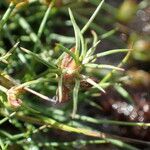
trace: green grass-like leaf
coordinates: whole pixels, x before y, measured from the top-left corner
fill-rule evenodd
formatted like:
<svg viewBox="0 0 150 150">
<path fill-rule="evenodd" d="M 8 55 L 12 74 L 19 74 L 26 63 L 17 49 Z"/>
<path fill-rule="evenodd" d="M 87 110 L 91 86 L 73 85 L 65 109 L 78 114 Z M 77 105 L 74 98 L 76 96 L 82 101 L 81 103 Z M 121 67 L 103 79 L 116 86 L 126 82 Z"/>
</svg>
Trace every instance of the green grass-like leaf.
<svg viewBox="0 0 150 150">
<path fill-rule="evenodd" d="M 84 65 L 87 67 L 98 69 L 103 69 L 101 68 L 108 69 L 113 69 L 121 71 L 125 71 L 123 70 L 125 69 L 117 67 L 110 65 L 102 64 L 98 65 L 100 64 L 89 63 Z"/>
<path fill-rule="evenodd" d="M 77 106 L 78 98 L 78 94 L 80 86 L 80 81 L 78 80 L 75 81 L 75 86 L 73 90 L 73 106 L 72 117 L 74 118 L 75 115 L 77 111 Z"/>
<path fill-rule="evenodd" d="M 97 88 L 104 93 L 105 93 L 105 91 L 101 86 L 91 79 L 83 75 L 82 74 L 82 78 L 88 82 L 88 83 L 92 85 L 96 88 Z"/>
<path fill-rule="evenodd" d="M 22 47 L 20 47 L 20 49 L 33 57 L 38 61 L 51 68 L 57 69 L 56 65 L 52 62 L 48 62 L 43 59 L 35 53 L 30 51 L 29 50 Z"/>
<path fill-rule="evenodd" d="M 12 1 L 9 5 L 9 6 L 5 13 L 0 21 L 0 32 L 1 30 L 4 26 L 8 20 L 11 14 L 15 7 L 15 5 Z"/>
<path fill-rule="evenodd" d="M 99 4 L 98 6 L 91 17 L 90 18 L 89 20 L 85 25 L 81 31 L 83 33 L 86 31 L 95 18 L 102 6 L 104 2 L 104 0 L 102 0 Z"/>
</svg>

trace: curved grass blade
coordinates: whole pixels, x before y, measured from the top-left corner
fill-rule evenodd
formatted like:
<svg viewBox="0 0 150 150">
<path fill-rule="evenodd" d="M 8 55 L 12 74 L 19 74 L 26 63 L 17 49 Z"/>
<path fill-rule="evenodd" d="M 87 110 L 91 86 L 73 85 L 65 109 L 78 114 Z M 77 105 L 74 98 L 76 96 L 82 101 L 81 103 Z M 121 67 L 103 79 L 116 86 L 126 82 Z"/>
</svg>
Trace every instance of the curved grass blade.
<svg viewBox="0 0 150 150">
<path fill-rule="evenodd" d="M 86 122 L 97 124 L 102 124 L 113 125 L 128 126 L 133 126 L 146 127 L 150 127 L 150 123 L 137 122 L 133 122 L 119 121 L 114 120 L 102 119 L 96 119 L 88 116 L 80 115 L 76 114 L 74 118 L 75 119 L 76 119 Z"/>
<path fill-rule="evenodd" d="M 98 59 L 96 58 L 102 57 L 113 54 L 118 53 L 124 53 L 129 51 L 133 49 L 116 49 L 114 50 L 110 50 L 96 54 L 87 58 L 89 60 L 87 61 L 92 61 L 94 59 Z"/>
<path fill-rule="evenodd" d="M 111 144 L 121 148 L 123 149 L 132 150 L 138 150 L 137 148 L 123 142 L 119 140 L 115 139 L 106 138 L 104 139 L 88 140 L 79 140 L 68 142 L 57 142 L 41 143 L 38 145 L 43 146 L 49 147 L 51 146 L 56 147 L 60 147 L 62 146 L 67 148 L 69 146 L 70 148 L 70 146 L 74 147 L 80 145 L 80 146 L 84 145 L 83 146 L 91 144 L 95 145 L 100 144 L 107 144 L 111 143 Z"/>
<path fill-rule="evenodd" d="M 80 50 L 80 41 L 81 43 L 81 54 L 80 59 L 82 60 L 84 57 L 86 53 L 86 50 L 84 44 L 84 39 L 79 27 L 78 26 L 76 22 L 72 13 L 71 9 L 69 9 L 69 13 L 73 27 L 74 27 L 75 36 L 76 42 L 76 50 L 75 55 L 76 53 L 78 57 L 79 56 Z"/>
<path fill-rule="evenodd" d="M 12 1 L 9 5 L 9 6 L 5 13 L 0 21 L 0 31 L 6 23 L 10 16 L 14 8 L 15 8 L 15 5 Z"/>
<path fill-rule="evenodd" d="M 100 36 L 100 39 L 104 39 L 109 37 L 116 33 L 117 29 L 115 29 L 117 28 L 113 29 L 109 31 L 108 31 Z"/>
<path fill-rule="evenodd" d="M 5 62 L 3 63 L 7 63 L 7 60 L 9 56 L 11 56 L 13 51 L 18 47 L 19 43 L 18 41 L 5 55 L 0 57 L 0 61 Z"/>
<path fill-rule="evenodd" d="M 0 121 L 0 125 L 7 121 L 8 120 L 16 114 L 16 112 L 14 112 L 10 114 L 6 117 L 1 120 Z"/>
<path fill-rule="evenodd" d="M 113 69 L 121 71 L 125 71 L 124 70 L 123 68 L 116 67 L 111 65 L 101 64 L 100 65 L 92 63 L 85 64 L 86 68 L 87 67 L 98 69 Z"/>
<path fill-rule="evenodd" d="M 81 31 L 82 34 L 86 31 L 92 22 L 95 18 L 101 8 L 103 3 L 104 3 L 104 0 L 102 0 L 98 6 L 93 14 L 90 18 L 89 20 L 85 25 Z"/>
<path fill-rule="evenodd" d="M 48 62 L 43 59 L 39 56 L 38 55 L 38 54 L 32 52 L 27 49 L 26 49 L 22 47 L 20 47 L 21 50 L 32 56 L 38 61 L 51 68 L 51 67 L 55 69 L 57 69 L 56 65 L 54 63 L 50 62 Z M 58 71 L 59 71 L 59 70 L 58 69 Z"/>
<path fill-rule="evenodd" d="M 69 7 L 68 11 L 69 9 L 69 13 L 72 24 L 74 29 L 75 37 L 75 44 L 76 42 L 75 47 L 75 53 L 78 58 L 79 56 L 80 44 L 80 40 L 79 29 L 76 23 L 71 10 Z"/>
<path fill-rule="evenodd" d="M 104 93 L 107 93 L 105 91 L 101 86 L 91 79 L 83 75 L 82 74 L 82 78 L 88 82 L 90 84 L 97 88 Z"/>
<path fill-rule="evenodd" d="M 85 57 L 88 57 L 93 54 L 96 48 L 96 46 L 100 43 L 100 39 L 98 42 L 98 37 L 95 31 L 93 29 L 91 32 L 93 36 L 93 42 L 92 46 L 87 52 Z"/>
<path fill-rule="evenodd" d="M 59 96 L 58 100 L 61 104 L 62 98 L 63 97 L 62 94 L 63 94 L 62 89 L 62 84 L 63 80 L 62 82 L 63 78 L 63 75 L 61 75 L 58 81 L 58 96 Z"/>
<path fill-rule="evenodd" d="M 124 89 L 121 85 L 117 84 L 114 86 L 114 87 L 117 92 L 129 102 L 129 103 L 134 105 L 134 102 L 131 96 L 126 89 Z"/>
<path fill-rule="evenodd" d="M 80 80 L 75 80 L 75 86 L 73 90 L 73 106 L 72 117 L 73 119 L 77 111 L 77 106 L 78 98 L 78 94 L 80 86 Z"/>
<path fill-rule="evenodd" d="M 101 84 L 107 82 L 112 76 L 116 71 L 116 69 L 114 69 L 106 75 L 100 82 L 99 84 Z M 118 65 L 117 67 L 121 67 L 126 63 L 130 56 L 131 52 L 131 50 L 129 50 L 125 57 L 123 59 Z"/>
<path fill-rule="evenodd" d="M 89 55 L 93 54 L 94 51 L 97 46 L 101 41 L 100 40 L 94 44 L 87 52 L 85 58 L 83 60 L 83 64 L 87 63 L 91 60 L 90 57 L 87 56 L 91 56 Z"/>
<path fill-rule="evenodd" d="M 120 140 L 116 139 L 114 139 L 106 138 L 105 140 L 112 144 L 117 146 L 123 149 L 132 150 L 139 150 L 139 149 L 131 145 L 125 143 Z"/>
<path fill-rule="evenodd" d="M 52 2 L 50 2 L 50 3 L 47 10 L 46 11 L 42 21 L 39 28 L 37 35 L 40 40 L 40 38 L 41 36 L 45 26 L 47 20 L 51 10 L 54 4 L 54 2 L 57 0 L 52 0 Z"/>
</svg>

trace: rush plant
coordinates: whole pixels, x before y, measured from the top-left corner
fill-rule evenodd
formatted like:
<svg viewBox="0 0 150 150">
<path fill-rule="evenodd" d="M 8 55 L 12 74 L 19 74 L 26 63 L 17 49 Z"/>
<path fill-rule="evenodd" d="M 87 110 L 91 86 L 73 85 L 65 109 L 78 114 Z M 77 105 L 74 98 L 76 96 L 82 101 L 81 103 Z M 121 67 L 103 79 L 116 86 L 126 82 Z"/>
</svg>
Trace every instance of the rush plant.
<svg viewBox="0 0 150 150">
<path fill-rule="evenodd" d="M 106 52 L 95 54 L 95 51 L 97 46 L 100 42 L 97 35 L 94 30 L 91 31 L 92 37 L 93 35 L 93 40 L 92 44 L 90 48 L 88 48 L 86 39 L 84 38 L 84 34 L 96 16 L 100 9 L 104 1 L 104 0 L 98 5 L 98 7 L 97 8 L 89 20 L 82 29 L 80 29 L 76 22 L 72 12 L 70 8 L 68 9 L 71 22 L 74 30 L 75 40 L 75 44 L 70 48 L 65 47 L 61 44 L 60 43 L 56 44 L 56 47 L 60 49 L 63 52 L 59 58 L 54 61 L 48 62 L 39 57 L 38 54 L 37 54 L 22 47 L 19 48 L 30 55 L 31 55 L 38 61 L 49 67 L 51 73 L 53 73 L 56 75 L 55 79 L 57 79 L 58 83 L 58 87 L 56 93 L 55 100 L 60 103 L 68 101 L 68 100 L 73 98 L 73 107 L 72 116 L 74 117 L 76 113 L 77 109 L 78 94 L 81 86 L 81 88 L 85 88 L 90 86 L 98 89 L 105 94 L 105 90 L 101 87 L 101 85 L 92 79 L 94 77 L 89 77 L 86 71 L 87 69 L 88 68 L 101 69 L 101 68 L 118 70 L 119 71 L 124 71 L 124 69 L 119 67 L 114 66 L 107 64 L 100 64 L 96 63 L 96 60 L 101 57 L 104 56 L 116 53 L 125 52 L 127 52 L 131 50 L 129 49 L 124 49 L 110 50 Z M 73 94 L 72 98 L 68 97 L 73 90 Z"/>
<path fill-rule="evenodd" d="M 76 13 L 69 8 L 67 14 L 69 14 L 72 30 L 74 33 L 73 42 L 69 45 L 65 46 L 61 43 L 56 43 L 52 50 L 52 55 L 48 55 L 44 58 L 41 52 L 48 52 L 46 45 L 48 42 L 44 45 L 41 39 L 43 32 L 47 32 L 46 23 L 49 15 L 55 5 L 55 0 L 53 0 L 48 6 L 43 18 L 38 29 L 37 34 L 32 29 L 28 20 L 33 21 L 37 16 L 31 16 L 27 19 L 25 18 L 15 10 L 17 5 L 14 1 L 11 2 L 6 12 L 3 16 L 0 22 L 0 31 L 6 32 L 6 36 L 12 43 L 13 47 L 6 52 L 6 50 L 2 49 L 2 54 L 0 57 L 0 64 L 8 66 L 0 71 L 0 115 L 4 117 L 0 121 L 0 125 L 8 121 L 18 129 L 16 134 L 11 134 L 5 130 L 0 130 L 0 147 L 5 150 L 10 145 L 17 144 L 22 146 L 26 149 L 31 149 L 30 144 L 39 147 L 45 146 L 50 148 L 62 146 L 72 146 L 82 144 L 95 144 L 110 143 L 119 147 L 133 150 L 137 149 L 125 143 L 123 141 L 139 142 L 136 140 L 129 139 L 124 139 L 118 136 L 114 136 L 95 130 L 94 128 L 81 123 L 80 121 L 91 123 L 100 124 L 104 123 L 107 124 L 123 125 L 138 126 L 150 126 L 150 123 L 139 123 L 132 122 L 132 123 L 110 120 L 97 119 L 75 113 L 79 112 L 77 109 L 79 100 L 83 101 L 83 98 L 89 104 L 92 100 L 84 98 L 88 95 L 91 96 L 96 90 L 96 94 L 106 93 L 105 88 L 112 85 L 120 86 L 121 91 L 124 91 L 124 95 L 128 97 L 128 93 L 122 89 L 120 85 L 115 83 L 111 79 L 112 75 L 119 71 L 124 71 L 123 66 L 127 61 L 130 55 L 131 49 L 115 49 L 97 53 L 96 50 L 101 41 L 99 37 L 94 29 L 89 32 L 89 27 L 93 26 L 93 21 L 98 14 L 103 4 L 105 5 L 104 0 L 101 1 L 92 15 L 82 28 L 78 24 L 76 20 Z M 53 140 L 48 139 L 48 142 L 38 142 L 38 144 L 33 140 L 32 142 L 32 135 L 38 133 L 42 130 L 47 131 L 52 128 L 59 129 L 60 130 L 73 133 L 82 134 L 90 137 L 94 137 L 94 139 L 88 140 L 83 140 L 68 142 L 55 142 Z M 116 66 L 108 64 L 99 63 L 98 59 L 110 55 L 116 54 L 117 53 L 127 53 L 120 63 Z M 16 13 L 14 19 L 18 20 L 13 24 L 12 22 L 11 27 L 16 27 L 23 30 L 23 35 L 20 36 L 19 42 L 15 42 L 8 29 L 7 23 L 13 13 Z M 20 67 L 19 60 L 25 67 L 25 74 L 23 79 L 19 76 L 18 81 L 10 76 L 13 67 Z M 45 100 L 49 103 L 54 104 L 47 108 L 36 101 L 39 106 L 34 106 L 34 102 L 36 96 L 41 99 Z M 72 119 L 70 118 L 70 111 L 56 108 L 55 103 L 57 107 L 64 102 L 67 104 L 71 103 Z M 100 72 L 104 69 L 112 70 L 104 73 L 106 74 L 100 76 L 94 75 L 93 72 L 98 70 Z M 102 39 L 114 34 L 115 30 L 111 30 L 103 34 Z M 38 65 L 47 68 L 41 73 L 35 73 L 38 69 Z M 31 3 L 38 2 L 36 1 L 24 1 Z M 91 38 L 87 38 L 88 33 L 90 33 Z M 59 51 L 56 55 L 55 53 L 55 48 Z M 51 36 L 50 32 L 48 31 L 47 35 Z M 26 45 L 22 39 L 23 39 L 28 43 Z M 42 14 L 37 14 L 38 18 Z M 40 6 L 41 11 L 44 8 Z M 23 36 L 26 32 L 27 36 Z M 75 124 L 71 125 L 73 121 Z M 29 45 L 28 42 L 33 44 Z M 34 95 L 33 98 L 30 94 Z M 13 57 L 16 59 L 11 59 Z M 23 143 L 28 143 L 27 145 Z"/>
</svg>

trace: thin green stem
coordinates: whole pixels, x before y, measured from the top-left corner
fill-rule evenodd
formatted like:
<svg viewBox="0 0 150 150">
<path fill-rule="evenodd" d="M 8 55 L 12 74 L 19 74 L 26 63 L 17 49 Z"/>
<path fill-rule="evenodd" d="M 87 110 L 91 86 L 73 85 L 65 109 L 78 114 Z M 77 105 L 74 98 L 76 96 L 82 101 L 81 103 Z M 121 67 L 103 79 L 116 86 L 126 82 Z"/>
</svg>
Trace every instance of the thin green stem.
<svg viewBox="0 0 150 150">
<path fill-rule="evenodd" d="M 104 139 L 100 140 L 99 139 L 97 140 L 80 140 L 68 142 L 53 142 L 39 143 L 37 144 L 41 147 L 42 146 L 51 147 L 49 146 L 57 147 L 66 146 L 64 147 L 71 146 L 75 147 L 77 146 L 78 148 L 78 145 L 82 145 L 80 146 L 84 145 L 95 144 L 93 145 L 98 144 L 103 144 L 110 143 L 117 146 L 118 147 L 129 150 L 138 150 L 138 149 L 134 147 L 119 140 L 107 138 L 106 139 L 102 140 Z"/>
<path fill-rule="evenodd" d="M 124 53 L 129 51 L 132 49 L 116 49 L 114 50 L 110 50 L 96 54 L 92 56 L 90 56 L 87 58 L 88 62 L 93 60 L 94 59 L 95 59 L 109 55 L 111 55 L 117 53 Z"/>
<path fill-rule="evenodd" d="M 101 8 L 103 3 L 104 3 L 104 0 L 102 0 L 100 3 L 91 17 L 85 25 L 81 31 L 82 34 L 86 31 L 95 18 Z"/>
<path fill-rule="evenodd" d="M 111 5 L 109 3 L 105 2 L 102 8 L 106 11 L 110 13 L 111 15 L 115 16 L 116 15 L 116 11 L 117 9 Z M 99 4 L 99 1 L 93 0 L 89 0 L 89 2 L 96 6 Z"/>
<path fill-rule="evenodd" d="M 95 119 L 91 117 L 80 115 L 75 115 L 74 119 L 78 119 L 84 121 L 84 122 L 88 122 L 96 124 L 108 124 L 113 125 L 128 126 L 135 126 L 146 127 L 150 127 L 150 123 L 136 122 L 132 122 L 118 121 L 113 120 L 99 119 Z"/>
<path fill-rule="evenodd" d="M 20 138 L 22 138 L 26 135 L 24 133 L 16 134 L 17 135 L 12 135 L 9 133 L 3 130 L 0 130 L 0 134 L 1 134 L 5 136 L 11 140 L 16 140 Z"/>
<path fill-rule="evenodd" d="M 73 106 L 72 117 L 73 119 L 77 111 L 78 95 L 78 94 L 80 86 L 80 80 L 75 80 L 75 86 L 73 90 Z"/>
<path fill-rule="evenodd" d="M 24 88 L 24 89 L 29 92 L 37 96 L 38 97 L 39 97 L 44 100 L 55 103 L 56 101 L 53 99 L 38 92 L 36 92 L 36 91 L 31 89 L 27 87 Z"/>
<path fill-rule="evenodd" d="M 103 83 L 108 81 L 117 70 L 115 69 L 114 69 L 109 73 L 101 80 L 99 84 Z M 129 50 L 125 57 L 123 59 L 118 65 L 117 67 L 121 67 L 126 63 L 130 56 L 131 52 L 131 50 Z"/>
<path fill-rule="evenodd" d="M 38 79 L 30 81 L 28 81 L 17 86 L 15 87 L 19 89 L 20 88 L 21 88 L 35 84 L 36 84 L 43 81 L 48 81 L 48 79 L 40 78 L 38 78 Z"/>
<path fill-rule="evenodd" d="M 92 22 L 90 25 L 91 29 L 92 29 L 98 33 L 99 34 L 103 34 L 107 32 L 106 30 L 102 28 L 98 25 Z M 74 11 L 74 15 L 77 20 L 83 24 L 86 24 L 88 20 L 86 17 L 82 16 L 79 14 L 75 12 Z M 121 46 L 124 45 L 125 47 L 125 45 L 122 41 L 121 43 L 121 39 L 118 43 L 118 38 L 116 36 L 112 35 L 113 36 L 109 36 L 109 40 L 110 40 L 114 43 Z M 63 12 L 65 12 L 66 13 L 64 9 Z M 81 18 L 83 19 L 80 19 Z"/>
<path fill-rule="evenodd" d="M 8 9 L 7 10 L 0 21 L 0 30 L 1 30 L 8 20 L 11 14 L 15 7 L 15 5 L 12 1 L 9 5 Z"/>
<path fill-rule="evenodd" d="M 51 2 L 50 3 L 47 10 L 46 11 L 42 21 L 39 28 L 37 35 L 40 40 L 40 38 L 43 32 L 45 26 L 50 13 L 53 6 L 55 2 L 55 0 L 51 0 L 53 1 Z"/>
<path fill-rule="evenodd" d="M 101 35 L 100 34 L 100 39 L 104 39 L 109 37 L 116 33 L 117 29 L 113 29 L 109 31 L 108 31 L 105 33 Z"/>
<path fill-rule="evenodd" d="M 129 102 L 129 103 L 134 105 L 134 102 L 131 96 L 126 89 L 123 88 L 120 84 L 116 84 L 114 87 L 117 92 Z"/>
<path fill-rule="evenodd" d="M 22 47 L 20 47 L 21 50 L 32 56 L 38 61 L 51 68 L 51 67 L 55 69 L 57 69 L 56 65 L 52 62 L 48 62 L 43 59 L 39 56 L 37 55 L 39 54 L 34 53 L 31 51 L 29 51 L 29 50 Z M 59 72 L 59 71 L 58 70 L 58 72 Z"/>
<path fill-rule="evenodd" d="M 7 121 L 8 120 L 16 114 L 16 112 L 11 113 L 9 116 L 8 116 L 4 118 L 1 120 L 0 121 L 0 125 Z"/>
<path fill-rule="evenodd" d="M 30 39 L 35 43 L 40 40 L 38 38 L 37 36 L 32 29 L 30 25 L 25 18 L 21 16 L 18 14 L 15 16 L 18 21 L 20 25 L 25 31 L 28 35 L 29 34 Z"/>
<path fill-rule="evenodd" d="M 71 9 L 69 9 L 69 13 L 72 24 L 74 29 L 75 37 L 75 54 L 78 58 L 79 57 L 80 43 L 80 39 L 82 36 L 80 32 L 80 30 L 76 22 L 72 13 Z"/>
<path fill-rule="evenodd" d="M 83 60 L 83 64 L 88 62 L 92 59 L 89 59 L 92 57 L 90 57 L 94 52 L 97 46 L 101 41 L 100 40 L 95 43 L 94 44 L 91 48 L 87 51 L 86 56 Z"/>
<path fill-rule="evenodd" d="M 60 77 L 58 81 L 58 101 L 61 102 L 62 102 L 63 92 L 63 86 L 62 88 L 63 84 L 62 86 L 63 82 L 63 75 L 64 74 L 60 75 Z"/>
<path fill-rule="evenodd" d="M 104 93 L 105 93 L 105 91 L 101 86 L 91 79 L 83 75 L 82 74 L 82 78 L 88 82 L 90 84 L 96 88 L 97 88 Z"/>
<path fill-rule="evenodd" d="M 131 145 L 125 143 L 120 140 L 112 139 L 108 138 L 105 140 L 112 144 L 124 149 L 131 150 L 139 150 L 139 149 Z"/>
<path fill-rule="evenodd" d="M 102 64 L 98 65 L 100 64 L 89 63 L 84 65 L 86 66 L 85 67 L 93 68 L 98 69 L 113 69 L 121 71 L 125 71 L 123 70 L 125 69 L 117 67 L 110 65 Z"/>
<path fill-rule="evenodd" d="M 2 62 L 7 60 L 9 56 L 11 56 L 13 51 L 18 47 L 19 42 L 17 42 L 4 56 L 0 57 L 0 61 L 2 61 Z"/>
</svg>

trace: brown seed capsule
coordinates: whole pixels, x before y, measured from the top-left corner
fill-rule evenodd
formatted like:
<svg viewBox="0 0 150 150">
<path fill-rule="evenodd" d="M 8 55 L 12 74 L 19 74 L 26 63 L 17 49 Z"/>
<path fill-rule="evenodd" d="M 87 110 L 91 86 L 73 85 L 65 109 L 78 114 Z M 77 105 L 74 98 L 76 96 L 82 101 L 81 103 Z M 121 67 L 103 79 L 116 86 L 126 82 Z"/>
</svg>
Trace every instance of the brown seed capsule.
<svg viewBox="0 0 150 150">
<path fill-rule="evenodd" d="M 74 82 L 74 79 L 76 75 L 76 72 L 80 71 L 80 66 L 76 64 L 75 60 L 68 54 L 67 53 L 62 61 L 61 66 L 62 69 L 66 69 L 66 72 L 63 77 L 63 81 L 65 81 L 65 83 L 70 83 Z M 75 52 L 75 48 L 73 48 L 70 50 L 74 53 Z"/>
<path fill-rule="evenodd" d="M 18 98 L 17 99 L 18 94 L 23 91 L 22 87 L 21 89 L 15 88 L 17 87 L 14 87 L 10 88 L 7 92 L 7 98 L 10 105 L 15 108 L 20 107 L 22 103 L 22 100 Z"/>
<path fill-rule="evenodd" d="M 72 88 L 73 84 L 74 86 L 75 79 L 77 74 L 75 73 L 79 70 L 78 69 L 80 70 L 80 68 L 76 63 L 74 59 L 68 54 L 66 54 L 63 59 L 61 63 L 61 66 L 60 66 L 62 70 L 66 70 L 66 73 L 64 73 L 62 81 L 62 98 L 59 98 L 58 94 L 58 90 L 57 89 L 56 95 L 59 102 L 65 102 L 69 100 L 69 93 L 71 92 Z M 72 48 L 71 51 L 74 52 L 75 52 L 75 48 Z"/>
</svg>

